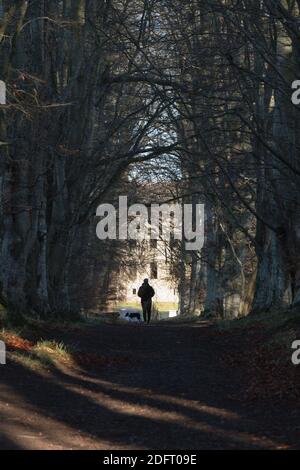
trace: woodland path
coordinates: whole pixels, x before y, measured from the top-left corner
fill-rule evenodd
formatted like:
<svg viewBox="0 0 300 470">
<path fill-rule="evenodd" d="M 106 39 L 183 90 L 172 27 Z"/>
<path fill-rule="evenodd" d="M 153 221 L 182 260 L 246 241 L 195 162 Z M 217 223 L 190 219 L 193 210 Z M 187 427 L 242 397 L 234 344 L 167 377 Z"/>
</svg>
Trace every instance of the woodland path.
<svg viewBox="0 0 300 470">
<path fill-rule="evenodd" d="M 246 348 L 250 337 L 221 335 L 217 333 L 214 326 L 204 322 L 183 324 L 123 325 L 104 324 L 69 332 L 49 331 L 43 336 L 74 345 L 82 351 L 113 360 L 112 364 L 87 368 L 60 367 L 51 371 L 35 371 L 16 364 L 8 364 L 0 368 L 0 449 L 166 449 L 170 450 L 187 449 L 255 449 L 300 448 L 299 429 L 300 413 L 287 405 L 260 401 L 248 401 L 244 395 L 247 379 L 247 368 L 239 366 L 226 366 L 223 359 Z"/>
</svg>

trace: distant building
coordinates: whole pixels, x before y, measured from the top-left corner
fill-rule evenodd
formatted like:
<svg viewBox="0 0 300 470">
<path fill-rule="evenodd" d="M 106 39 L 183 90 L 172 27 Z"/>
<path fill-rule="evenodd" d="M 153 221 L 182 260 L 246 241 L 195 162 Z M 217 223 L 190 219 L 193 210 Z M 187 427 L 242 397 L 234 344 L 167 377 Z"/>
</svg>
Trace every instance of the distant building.
<svg viewBox="0 0 300 470">
<path fill-rule="evenodd" d="M 144 243 L 143 249 L 144 251 L 142 260 L 139 259 L 137 249 L 136 258 L 136 268 L 131 276 L 126 281 L 125 300 L 129 302 L 139 301 L 137 294 L 139 287 L 145 278 L 148 278 L 155 291 L 155 296 L 153 299 L 155 303 L 174 303 L 174 304 L 178 303 L 178 284 L 172 275 L 171 266 L 167 259 L 165 252 L 166 247 L 164 242 L 157 240 L 152 240 Z"/>
</svg>

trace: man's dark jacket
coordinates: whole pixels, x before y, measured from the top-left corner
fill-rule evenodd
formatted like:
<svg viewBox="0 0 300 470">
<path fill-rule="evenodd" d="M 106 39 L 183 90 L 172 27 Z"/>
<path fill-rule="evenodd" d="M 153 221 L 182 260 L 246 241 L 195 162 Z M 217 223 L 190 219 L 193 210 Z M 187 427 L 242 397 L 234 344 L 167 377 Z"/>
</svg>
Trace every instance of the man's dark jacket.
<svg viewBox="0 0 300 470">
<path fill-rule="evenodd" d="M 142 299 L 140 300 L 145 301 L 151 299 L 155 294 L 155 292 L 153 288 L 148 284 L 145 284 L 145 283 L 141 285 L 138 291 L 138 296 Z"/>
</svg>

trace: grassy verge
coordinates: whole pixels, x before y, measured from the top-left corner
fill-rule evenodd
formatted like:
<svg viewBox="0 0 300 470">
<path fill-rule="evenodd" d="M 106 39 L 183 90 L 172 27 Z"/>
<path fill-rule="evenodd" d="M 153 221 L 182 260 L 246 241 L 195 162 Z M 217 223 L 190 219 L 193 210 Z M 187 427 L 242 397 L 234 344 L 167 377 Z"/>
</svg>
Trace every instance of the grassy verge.
<svg viewBox="0 0 300 470">
<path fill-rule="evenodd" d="M 128 358 L 123 355 L 112 356 L 111 353 L 103 354 L 96 352 L 90 352 L 78 349 L 71 344 L 67 344 L 62 341 L 57 341 L 54 339 L 42 339 L 36 340 L 36 332 L 26 330 L 26 335 L 23 330 L 3 329 L 0 333 L 0 340 L 4 341 L 7 351 L 7 363 L 18 364 L 33 370 L 41 372 L 44 371 L 54 372 L 58 367 L 65 366 L 71 368 L 79 368 L 83 370 L 95 370 L 113 366 L 122 366 L 130 364 Z"/>
<path fill-rule="evenodd" d="M 25 338 L 20 331 L 12 330 L 3 330 L 0 334 L 0 340 L 4 341 L 7 349 L 7 360 L 13 362 L 18 363 L 30 368 L 37 369 L 45 367 L 48 368 L 55 367 L 60 363 L 71 364 L 75 352 L 75 348 L 66 345 L 62 342 L 57 342 L 53 340 L 40 340 L 36 342 L 33 342 Z"/>
<path fill-rule="evenodd" d="M 245 395 L 251 400 L 270 399 L 275 400 L 284 400 L 291 403 L 300 402 L 300 365 L 296 366 L 292 362 L 292 343 L 296 340 L 300 340 L 300 313 L 298 309 L 292 309 L 285 311 L 274 311 L 231 321 L 217 321 L 217 330 L 220 335 L 225 335 L 231 346 L 237 338 L 237 344 L 241 344 L 240 349 L 235 348 L 224 360 L 224 366 L 229 367 L 240 367 L 247 372 L 247 377 L 245 389 Z"/>
<path fill-rule="evenodd" d="M 300 327 L 300 309 L 290 309 L 288 310 L 274 310 L 270 312 L 263 313 L 255 315 L 249 315 L 245 317 L 240 318 L 231 320 L 218 320 L 216 323 L 217 327 L 221 330 L 248 329 L 249 328 L 266 328 L 271 329 L 295 327 Z"/>
</svg>

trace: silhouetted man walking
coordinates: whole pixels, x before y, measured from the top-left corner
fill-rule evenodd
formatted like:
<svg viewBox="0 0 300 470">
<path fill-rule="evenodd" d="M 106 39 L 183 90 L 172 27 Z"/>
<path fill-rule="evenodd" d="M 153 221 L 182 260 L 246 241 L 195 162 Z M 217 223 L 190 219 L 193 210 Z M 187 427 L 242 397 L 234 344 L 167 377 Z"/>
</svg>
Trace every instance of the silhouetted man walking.
<svg viewBox="0 0 300 470">
<path fill-rule="evenodd" d="M 143 283 L 140 287 L 138 291 L 138 295 L 141 299 L 141 303 L 143 311 L 144 322 L 150 323 L 151 316 L 152 302 L 152 298 L 155 294 L 155 292 L 153 288 L 149 284 L 148 279 L 144 279 Z"/>
</svg>

